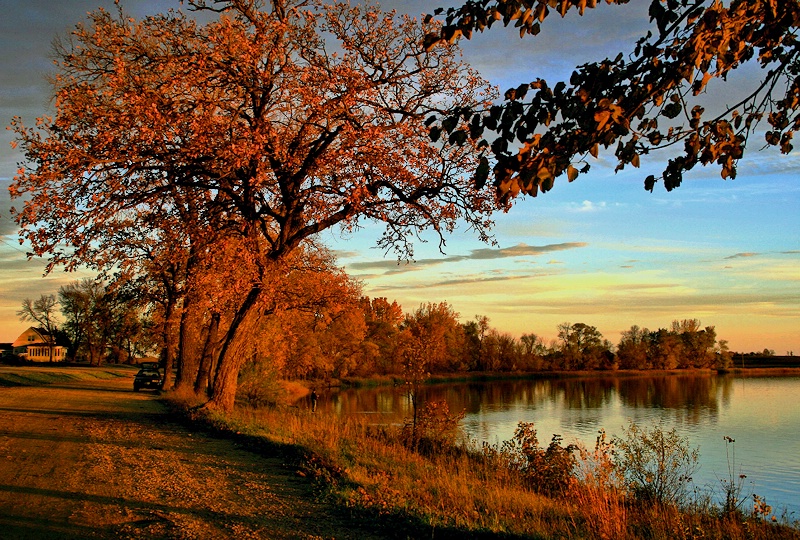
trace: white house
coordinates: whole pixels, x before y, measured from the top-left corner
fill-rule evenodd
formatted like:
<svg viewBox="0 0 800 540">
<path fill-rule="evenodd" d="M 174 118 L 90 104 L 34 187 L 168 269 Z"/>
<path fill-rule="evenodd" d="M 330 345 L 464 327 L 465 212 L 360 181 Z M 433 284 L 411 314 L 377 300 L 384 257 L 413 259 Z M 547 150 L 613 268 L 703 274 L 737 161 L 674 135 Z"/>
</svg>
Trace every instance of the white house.
<svg viewBox="0 0 800 540">
<path fill-rule="evenodd" d="M 49 336 L 45 330 L 30 327 L 21 334 L 12 344 L 14 354 L 29 361 L 40 362 L 49 362 L 51 359 L 50 353 Z M 52 345 L 52 361 L 56 362 L 60 362 L 64 360 L 66 352 L 65 347 L 58 345 Z"/>
</svg>

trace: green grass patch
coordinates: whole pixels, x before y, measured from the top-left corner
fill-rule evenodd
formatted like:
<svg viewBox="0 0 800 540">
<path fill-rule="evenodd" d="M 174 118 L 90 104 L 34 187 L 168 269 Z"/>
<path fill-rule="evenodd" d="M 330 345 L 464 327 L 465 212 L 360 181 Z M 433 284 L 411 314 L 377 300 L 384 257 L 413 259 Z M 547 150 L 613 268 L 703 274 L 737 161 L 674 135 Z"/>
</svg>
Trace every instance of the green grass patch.
<svg viewBox="0 0 800 540">
<path fill-rule="evenodd" d="M 37 386 L 41 386 L 53 384 L 74 382 L 84 380 L 105 380 L 123 377 L 130 377 L 133 372 L 129 367 L 106 366 L 94 368 L 82 367 L 73 368 L 60 366 L 56 367 L 42 366 L 22 366 L 18 367 L 0 369 L 0 387 Z"/>
<path fill-rule="evenodd" d="M 0 386 L 10 387 L 19 386 L 39 386 L 62 382 L 66 382 L 76 380 L 76 377 L 70 374 L 60 373 L 36 372 L 30 372 L 28 373 L 0 373 Z"/>
</svg>

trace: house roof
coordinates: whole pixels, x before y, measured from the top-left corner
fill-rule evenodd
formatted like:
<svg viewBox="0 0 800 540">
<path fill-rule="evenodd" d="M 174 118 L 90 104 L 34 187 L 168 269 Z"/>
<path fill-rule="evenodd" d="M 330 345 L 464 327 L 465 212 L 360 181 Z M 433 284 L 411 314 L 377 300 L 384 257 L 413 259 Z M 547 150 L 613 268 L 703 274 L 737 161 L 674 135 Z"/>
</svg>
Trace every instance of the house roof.
<svg viewBox="0 0 800 540">
<path fill-rule="evenodd" d="M 12 344 L 13 347 L 19 347 L 24 345 L 43 344 L 47 342 L 42 338 L 49 335 L 44 329 L 32 327 L 28 327 Z M 29 340 L 28 338 L 32 337 L 35 339 Z M 57 339 L 57 344 L 60 344 Z"/>
</svg>

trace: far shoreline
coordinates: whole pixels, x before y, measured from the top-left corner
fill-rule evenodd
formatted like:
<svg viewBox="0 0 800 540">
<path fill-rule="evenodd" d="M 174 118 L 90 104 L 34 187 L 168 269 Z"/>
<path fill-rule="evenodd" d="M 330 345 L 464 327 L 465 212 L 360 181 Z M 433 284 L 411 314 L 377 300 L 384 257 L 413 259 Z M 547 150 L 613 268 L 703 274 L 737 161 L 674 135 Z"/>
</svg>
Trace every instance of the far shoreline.
<svg viewBox="0 0 800 540">
<path fill-rule="evenodd" d="M 765 367 L 697 368 L 687 369 L 619 370 L 546 371 L 526 372 L 476 372 L 454 373 L 431 373 L 422 384 L 428 385 L 524 380 L 594 379 L 633 378 L 685 376 L 785 377 L 800 377 L 800 357 L 797 357 L 797 365 L 789 366 Z M 377 375 L 368 377 L 344 377 L 340 379 L 306 381 L 310 386 L 352 388 L 358 388 L 384 386 L 399 386 L 405 384 L 402 375 Z"/>
</svg>

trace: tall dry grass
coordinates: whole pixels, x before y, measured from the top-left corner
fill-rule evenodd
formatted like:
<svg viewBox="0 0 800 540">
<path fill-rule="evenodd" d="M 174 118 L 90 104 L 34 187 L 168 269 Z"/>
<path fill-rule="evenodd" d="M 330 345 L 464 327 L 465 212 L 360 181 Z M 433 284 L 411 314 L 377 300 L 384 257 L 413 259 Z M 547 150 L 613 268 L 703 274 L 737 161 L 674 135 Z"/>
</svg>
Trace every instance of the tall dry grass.
<svg viewBox="0 0 800 540">
<path fill-rule="evenodd" d="M 743 540 L 799 539 L 798 525 L 778 524 L 749 512 L 722 513 L 708 501 L 687 508 L 636 501 L 625 490 L 613 463 L 611 445 L 603 438 L 595 449 L 581 449 L 577 458 L 577 467 L 566 487 L 554 494 L 544 495 L 513 467 L 509 466 L 509 457 L 496 447 L 481 446 L 468 441 L 457 444 L 434 446 L 426 452 L 414 451 L 403 443 L 402 425 L 375 425 L 362 418 L 341 418 L 333 414 L 293 408 L 241 409 L 213 421 L 229 430 L 275 443 L 302 448 L 304 473 L 315 478 L 327 496 L 350 508 L 374 517 L 388 516 L 435 530 L 445 528 L 463 531 L 466 537 L 474 533 L 504 533 L 523 538 L 552 539 L 574 538 L 621 540 L 692 540 L 701 538 Z"/>
</svg>

